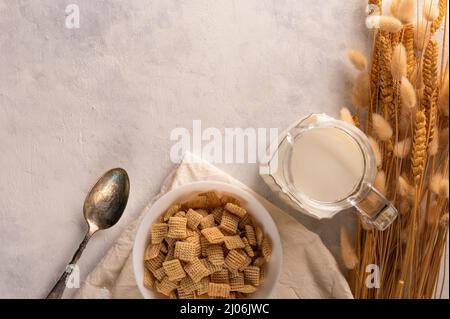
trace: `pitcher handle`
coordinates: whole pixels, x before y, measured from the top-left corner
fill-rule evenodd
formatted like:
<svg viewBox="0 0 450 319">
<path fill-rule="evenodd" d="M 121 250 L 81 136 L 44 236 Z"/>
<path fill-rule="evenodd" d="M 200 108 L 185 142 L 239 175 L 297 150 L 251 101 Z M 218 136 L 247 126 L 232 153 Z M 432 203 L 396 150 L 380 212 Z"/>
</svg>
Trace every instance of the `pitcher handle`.
<svg viewBox="0 0 450 319">
<path fill-rule="evenodd" d="M 365 183 L 364 187 L 367 187 L 368 191 L 367 195 L 363 199 L 358 202 L 352 203 L 360 214 L 366 223 L 373 224 L 378 230 L 383 231 L 394 221 L 398 214 L 397 210 L 378 190 L 374 188 L 371 184 Z"/>
</svg>

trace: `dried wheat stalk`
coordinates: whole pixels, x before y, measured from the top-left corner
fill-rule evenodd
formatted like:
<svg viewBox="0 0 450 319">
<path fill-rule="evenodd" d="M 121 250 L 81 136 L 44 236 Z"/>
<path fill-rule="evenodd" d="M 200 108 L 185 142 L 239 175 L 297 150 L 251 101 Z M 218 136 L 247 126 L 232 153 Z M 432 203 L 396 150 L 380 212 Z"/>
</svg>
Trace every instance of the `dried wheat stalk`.
<svg viewBox="0 0 450 319">
<path fill-rule="evenodd" d="M 443 286 L 438 286 L 438 277 L 448 233 L 449 186 L 448 129 L 448 55 L 444 54 L 448 41 L 444 30 L 441 39 L 437 39 L 438 31 L 443 22 L 447 24 L 447 0 L 426 0 L 420 5 L 414 0 L 393 0 L 390 9 L 391 17 L 381 12 L 383 3 L 379 0 L 369 0 L 369 4 L 377 5 L 379 17 L 372 17 L 371 23 L 373 44 L 370 57 L 366 57 L 354 49 L 348 54 L 359 74 L 353 90 L 353 101 L 358 110 L 353 115 L 347 107 L 341 111 L 342 119 L 363 128 L 368 135 L 377 160 L 378 173 L 374 185 L 398 208 L 399 216 L 389 228 L 382 233 L 359 219 L 354 247 L 345 229 L 341 231 L 343 261 L 353 276 L 349 280 L 355 298 L 428 298 L 439 297 Z M 368 264 L 380 265 L 381 277 L 379 289 L 370 289 L 365 284 L 365 269 Z M 364 87 L 370 89 L 369 100 L 363 91 Z M 416 8 L 423 7 L 422 14 L 416 14 Z"/>
</svg>

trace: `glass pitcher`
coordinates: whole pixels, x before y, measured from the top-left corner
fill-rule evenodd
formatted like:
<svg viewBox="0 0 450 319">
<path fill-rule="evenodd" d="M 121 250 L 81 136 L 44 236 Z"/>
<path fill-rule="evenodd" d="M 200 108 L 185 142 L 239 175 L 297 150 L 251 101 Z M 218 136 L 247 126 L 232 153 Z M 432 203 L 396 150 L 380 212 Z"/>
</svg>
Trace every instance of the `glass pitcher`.
<svg viewBox="0 0 450 319">
<path fill-rule="evenodd" d="M 366 135 L 355 126 L 323 114 L 313 114 L 295 123 L 281 134 L 277 140 L 271 142 L 278 144 L 269 146 L 271 150 L 275 150 L 268 159 L 260 163 L 260 171 L 263 179 L 286 203 L 303 212 L 316 218 L 330 218 L 338 212 L 354 206 L 366 223 L 374 225 L 378 230 L 384 230 L 393 222 L 397 215 L 397 210 L 373 185 L 377 171 L 375 156 Z"/>
</svg>

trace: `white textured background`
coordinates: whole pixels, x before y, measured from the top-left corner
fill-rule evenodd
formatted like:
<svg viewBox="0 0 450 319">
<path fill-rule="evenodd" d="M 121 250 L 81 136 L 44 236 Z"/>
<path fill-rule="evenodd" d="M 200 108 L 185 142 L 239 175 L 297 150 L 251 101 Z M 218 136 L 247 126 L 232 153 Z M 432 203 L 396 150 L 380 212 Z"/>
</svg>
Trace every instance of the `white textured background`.
<svg viewBox="0 0 450 319">
<path fill-rule="evenodd" d="M 0 0 L 0 168 L 0 298 L 43 298 L 66 265 L 86 230 L 81 211 L 84 197 L 93 182 L 107 169 L 121 165 L 128 171 L 131 179 L 131 193 L 125 216 L 113 229 L 95 235 L 80 261 L 82 276 L 86 275 L 132 218 L 136 216 L 157 191 L 162 180 L 174 166 L 169 157 L 171 130 L 178 126 L 192 128 L 192 119 L 201 119 L 204 127 L 277 127 L 281 130 L 294 120 L 311 112 L 325 111 L 335 116 L 340 106 L 349 104 L 348 94 L 354 73 L 346 60 L 346 49 L 352 46 L 366 51 L 369 43 L 364 25 L 365 1 L 263 0 L 203 0 L 185 1 L 163 0 L 104 1 L 96 0 L 44 1 Z M 330 221 L 318 222 L 304 216 L 298 216 L 308 228 L 320 234 L 337 259 L 339 226 L 352 220 L 345 212 Z M 252 164 L 217 165 L 277 203 L 259 177 L 256 165 Z M 81 28 L 69 30 L 64 27 L 65 6 L 71 3 L 79 4 L 81 14 Z"/>
</svg>

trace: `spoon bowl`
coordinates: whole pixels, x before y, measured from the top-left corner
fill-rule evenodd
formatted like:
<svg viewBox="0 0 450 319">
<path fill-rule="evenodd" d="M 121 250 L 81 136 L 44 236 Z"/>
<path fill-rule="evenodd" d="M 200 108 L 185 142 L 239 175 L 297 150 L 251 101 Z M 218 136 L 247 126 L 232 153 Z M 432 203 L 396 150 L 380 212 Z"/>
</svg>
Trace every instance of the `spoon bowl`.
<svg viewBox="0 0 450 319">
<path fill-rule="evenodd" d="M 115 168 L 105 173 L 92 188 L 86 198 L 83 209 L 84 216 L 90 228 L 95 227 L 99 230 L 106 229 L 116 224 L 122 215 L 127 203 L 129 194 L 129 179 L 125 170 L 121 168 Z"/>
</svg>

